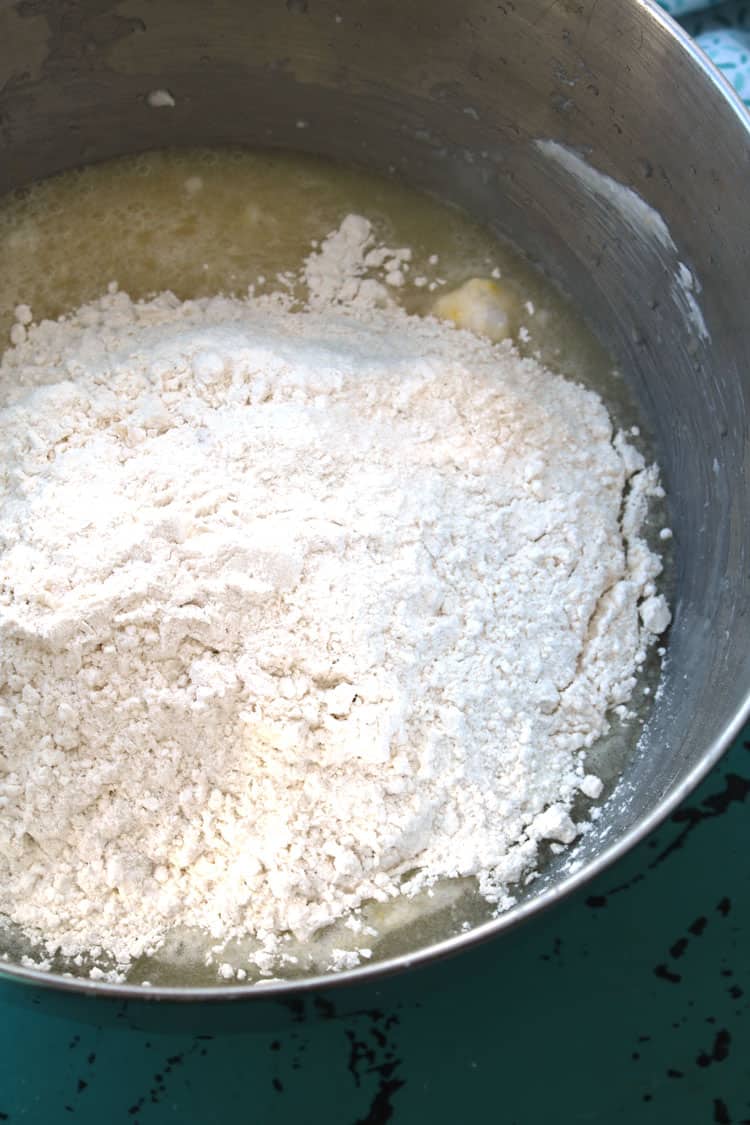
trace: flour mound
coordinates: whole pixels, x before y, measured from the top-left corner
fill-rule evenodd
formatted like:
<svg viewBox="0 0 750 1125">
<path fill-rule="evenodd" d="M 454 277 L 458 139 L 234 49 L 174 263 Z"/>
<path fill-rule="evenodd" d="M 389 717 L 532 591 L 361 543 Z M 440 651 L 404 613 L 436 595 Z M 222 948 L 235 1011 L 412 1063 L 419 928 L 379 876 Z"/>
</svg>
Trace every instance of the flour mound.
<svg viewBox="0 0 750 1125">
<path fill-rule="evenodd" d="M 599 792 L 584 764 L 585 750 L 607 730 L 607 712 L 628 700 L 655 627 L 664 628 L 669 614 L 653 583 L 661 564 L 640 535 L 649 495 L 658 490 L 656 471 L 613 428 L 602 400 L 511 349 L 388 307 L 290 309 L 254 298 L 180 301 L 167 294 L 141 304 L 112 292 L 60 322 L 31 325 L 0 367 L 0 441 L 4 450 L 0 532 L 0 912 L 68 957 L 99 949 L 124 968 L 177 927 L 197 927 L 219 942 L 249 936 L 271 957 L 287 931 L 302 940 L 368 900 L 411 894 L 440 877 L 476 875 L 484 894 L 502 908 L 512 902 L 512 885 L 533 869 L 542 838 L 570 842 L 578 832 L 569 814 L 577 792 Z"/>
</svg>

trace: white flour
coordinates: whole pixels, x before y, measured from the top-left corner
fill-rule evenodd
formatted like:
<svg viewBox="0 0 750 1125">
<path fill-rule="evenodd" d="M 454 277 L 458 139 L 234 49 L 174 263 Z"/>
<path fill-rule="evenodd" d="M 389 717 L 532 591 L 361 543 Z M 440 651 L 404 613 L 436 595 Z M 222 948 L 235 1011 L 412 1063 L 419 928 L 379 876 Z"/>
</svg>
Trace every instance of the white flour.
<svg viewBox="0 0 750 1125">
<path fill-rule="evenodd" d="M 512 903 L 512 885 L 534 868 L 540 839 L 569 842 L 577 835 L 569 810 L 578 791 L 595 798 L 602 787 L 584 768 L 585 750 L 607 729 L 607 711 L 628 701 L 648 646 L 670 617 L 653 583 L 661 565 L 639 534 L 658 476 L 613 428 L 601 399 L 502 346 L 386 306 L 386 287 L 365 275 L 367 264 L 391 275 L 409 264 L 406 250 L 373 257 L 367 222 L 354 217 L 306 263 L 311 309 L 291 313 L 280 299 L 180 301 L 166 294 L 141 305 L 113 292 L 61 322 L 30 325 L 26 309 L 0 369 L 0 440 L 4 452 L 0 529 L 0 911 L 67 957 L 100 949 L 123 968 L 176 927 L 199 927 L 215 940 L 254 936 L 268 968 L 285 930 L 302 940 L 365 901 L 417 891 L 438 877 L 477 875 L 483 893 L 502 908 Z"/>
</svg>

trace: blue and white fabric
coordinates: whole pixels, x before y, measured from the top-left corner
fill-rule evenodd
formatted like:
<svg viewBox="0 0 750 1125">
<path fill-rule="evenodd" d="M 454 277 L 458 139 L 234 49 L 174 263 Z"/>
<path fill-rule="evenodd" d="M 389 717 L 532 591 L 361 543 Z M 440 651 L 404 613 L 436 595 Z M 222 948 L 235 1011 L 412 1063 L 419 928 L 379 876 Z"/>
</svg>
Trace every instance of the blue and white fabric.
<svg viewBox="0 0 750 1125">
<path fill-rule="evenodd" d="M 728 0 L 719 3 L 708 0 L 660 0 L 662 7 L 677 19 L 729 81 L 745 103 L 750 109 L 750 0 Z"/>
</svg>

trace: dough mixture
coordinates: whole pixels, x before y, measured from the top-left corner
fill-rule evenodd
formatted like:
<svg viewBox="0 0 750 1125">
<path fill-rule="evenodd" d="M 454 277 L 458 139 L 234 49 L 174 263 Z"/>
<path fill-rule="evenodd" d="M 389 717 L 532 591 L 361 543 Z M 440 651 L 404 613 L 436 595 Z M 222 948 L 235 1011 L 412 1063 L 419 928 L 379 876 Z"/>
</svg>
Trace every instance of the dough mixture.
<svg viewBox="0 0 750 1125">
<path fill-rule="evenodd" d="M 586 751 L 626 709 L 648 648 L 669 623 L 669 610 L 654 584 L 662 564 L 642 535 L 650 498 L 661 495 L 657 471 L 613 424 L 600 396 L 521 356 L 509 338 L 493 341 L 464 329 L 463 292 L 434 310 L 448 320 L 408 315 L 394 300 L 410 269 L 411 251 L 382 245 L 365 217 L 351 214 L 269 293 L 181 301 L 169 293 L 136 302 L 116 287 L 63 319 L 33 322 L 33 310 L 21 304 L 0 371 L 0 439 L 4 451 L 0 527 L 0 910 L 52 956 L 83 960 L 94 977 L 120 978 L 175 931 L 207 934 L 223 977 L 274 973 L 290 941 L 304 942 L 338 919 L 362 934 L 361 905 L 419 893 L 444 878 L 475 876 L 484 897 L 503 910 L 535 870 L 542 846 L 559 850 L 579 835 L 572 804 L 601 794 L 601 781 L 586 769 Z M 487 318 L 488 282 L 483 282 L 480 330 L 509 323 L 507 305 Z M 343 968 L 371 955 L 366 935 L 330 965 Z M 247 944 L 242 963 L 215 955 L 232 941 Z"/>
</svg>

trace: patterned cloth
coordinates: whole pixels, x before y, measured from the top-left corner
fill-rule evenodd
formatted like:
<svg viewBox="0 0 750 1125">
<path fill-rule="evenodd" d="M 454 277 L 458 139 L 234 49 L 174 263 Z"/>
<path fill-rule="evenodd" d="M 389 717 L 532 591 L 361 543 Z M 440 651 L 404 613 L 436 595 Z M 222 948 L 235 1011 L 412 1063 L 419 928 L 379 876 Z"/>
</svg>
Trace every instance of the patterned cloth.
<svg viewBox="0 0 750 1125">
<path fill-rule="evenodd" d="M 750 108 L 750 0 L 730 0 L 718 3 L 714 0 L 660 0 L 662 7 L 678 20 L 734 87 L 746 105 Z"/>
</svg>

